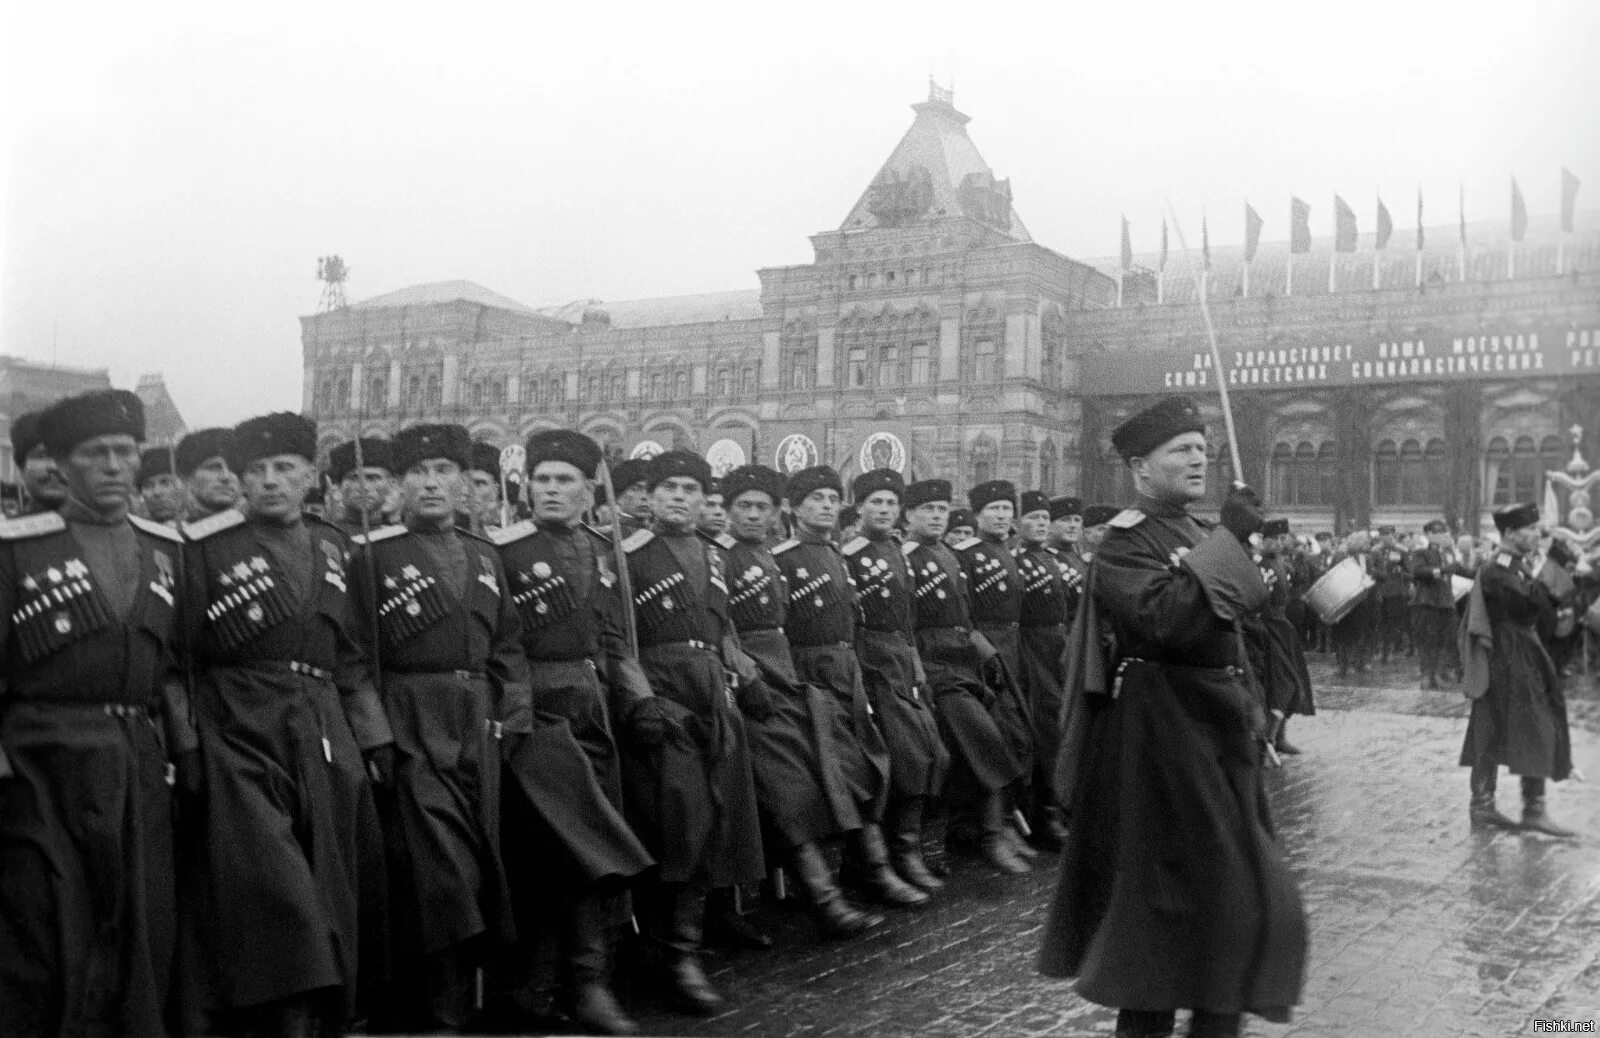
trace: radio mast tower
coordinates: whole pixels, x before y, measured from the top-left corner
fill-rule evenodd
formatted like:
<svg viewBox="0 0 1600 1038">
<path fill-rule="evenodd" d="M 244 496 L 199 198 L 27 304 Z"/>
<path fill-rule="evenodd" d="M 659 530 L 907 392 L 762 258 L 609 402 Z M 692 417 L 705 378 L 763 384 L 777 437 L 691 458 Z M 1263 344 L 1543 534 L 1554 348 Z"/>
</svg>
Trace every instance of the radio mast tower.
<svg viewBox="0 0 1600 1038">
<path fill-rule="evenodd" d="M 344 308 L 348 305 L 343 285 L 348 279 L 349 270 L 340 256 L 333 255 L 318 258 L 317 279 L 324 284 L 319 306 L 319 312 L 326 312 Z"/>
</svg>

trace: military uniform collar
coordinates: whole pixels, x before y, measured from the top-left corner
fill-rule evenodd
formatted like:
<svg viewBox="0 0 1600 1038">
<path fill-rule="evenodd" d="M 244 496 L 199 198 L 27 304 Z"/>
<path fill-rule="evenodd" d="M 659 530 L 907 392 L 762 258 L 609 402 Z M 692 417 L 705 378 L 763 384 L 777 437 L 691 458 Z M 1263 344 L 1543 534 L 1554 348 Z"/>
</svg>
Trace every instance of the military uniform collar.
<svg viewBox="0 0 1600 1038">
<path fill-rule="evenodd" d="M 826 534 L 810 532 L 806 530 L 797 523 L 795 529 L 794 538 L 804 544 L 821 545 L 832 545 L 831 538 Z"/>
<path fill-rule="evenodd" d="M 125 523 L 130 513 L 126 511 L 114 518 L 110 518 L 69 496 L 58 511 L 65 521 L 104 526 L 116 526 Z"/>
<path fill-rule="evenodd" d="M 1140 493 L 1133 507 L 1151 517 L 1172 519 L 1190 517 L 1186 506 L 1159 500 Z"/>
</svg>

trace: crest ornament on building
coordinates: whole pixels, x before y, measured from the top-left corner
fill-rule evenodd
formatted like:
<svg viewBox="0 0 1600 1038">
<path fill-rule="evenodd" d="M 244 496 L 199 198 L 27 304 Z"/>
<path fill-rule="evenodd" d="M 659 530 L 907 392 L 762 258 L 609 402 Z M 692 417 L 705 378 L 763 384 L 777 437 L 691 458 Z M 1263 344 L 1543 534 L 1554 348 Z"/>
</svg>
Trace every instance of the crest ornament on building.
<svg viewBox="0 0 1600 1038">
<path fill-rule="evenodd" d="M 861 471 L 866 472 L 882 468 L 889 468 L 904 475 L 907 458 L 906 448 L 899 437 L 890 432 L 876 432 L 867 437 L 859 450 L 858 463 Z"/>
<path fill-rule="evenodd" d="M 925 167 L 919 165 L 903 171 L 884 169 L 869 188 L 868 210 L 881 226 L 890 228 L 907 226 L 925 214 L 933 202 L 933 188 L 931 175 Z"/>
<path fill-rule="evenodd" d="M 818 464 L 820 455 L 815 442 L 805 435 L 796 433 L 784 437 L 779 443 L 775 451 L 774 466 L 778 471 L 788 475 Z"/>
<path fill-rule="evenodd" d="M 720 478 L 732 470 L 746 464 L 747 458 L 743 447 L 734 440 L 725 438 L 716 441 L 708 449 L 705 456 L 715 478 Z"/>
<path fill-rule="evenodd" d="M 632 448 L 629 455 L 630 460 L 647 460 L 665 452 L 665 448 L 658 441 L 646 439 L 641 441 Z"/>
</svg>

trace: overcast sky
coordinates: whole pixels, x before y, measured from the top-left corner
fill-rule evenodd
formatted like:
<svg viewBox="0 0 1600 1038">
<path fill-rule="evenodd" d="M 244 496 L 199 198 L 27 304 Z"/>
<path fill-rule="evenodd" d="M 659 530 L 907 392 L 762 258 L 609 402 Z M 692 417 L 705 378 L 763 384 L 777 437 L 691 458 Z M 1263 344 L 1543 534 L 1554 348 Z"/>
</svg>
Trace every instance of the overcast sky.
<svg viewBox="0 0 1600 1038">
<path fill-rule="evenodd" d="M 1134 222 L 1135 249 L 1157 248 L 1161 207 L 1168 200 L 1194 229 L 1204 208 L 1217 244 L 1240 240 L 1240 203 L 1248 197 L 1267 220 L 1264 238 L 1284 238 L 1290 194 L 1312 202 L 1314 234 L 1331 234 L 1331 194 L 1343 193 L 1368 229 L 1378 191 L 1406 230 L 1420 183 L 1431 222 L 1452 223 L 1458 182 L 1464 186 L 1469 218 L 1503 218 L 1514 173 L 1534 214 L 1556 212 L 1563 164 L 1585 181 L 1580 208 L 1600 203 L 1600 7 L 1591 0 L 1169 4 L 730 4 L 476 4 L 250 5 L 62 4 L 10 4 L 2 53 L 0 353 L 109 369 L 119 385 L 160 370 L 192 428 L 301 404 L 299 317 L 317 309 L 316 257 L 343 255 L 353 301 L 425 281 L 466 278 L 534 306 L 582 298 L 619 299 L 757 287 L 756 268 L 810 261 L 809 234 L 837 227 L 910 122 L 930 75 L 953 85 L 970 133 L 998 176 L 1011 178 L 1017 210 L 1037 241 L 1077 258 L 1116 254 L 1120 211 Z"/>
</svg>

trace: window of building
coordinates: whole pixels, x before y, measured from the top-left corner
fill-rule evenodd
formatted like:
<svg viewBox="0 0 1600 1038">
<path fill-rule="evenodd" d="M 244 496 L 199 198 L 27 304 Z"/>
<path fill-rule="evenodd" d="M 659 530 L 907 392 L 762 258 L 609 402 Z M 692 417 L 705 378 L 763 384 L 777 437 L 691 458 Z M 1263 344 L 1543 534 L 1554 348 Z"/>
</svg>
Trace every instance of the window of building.
<svg viewBox="0 0 1600 1038">
<path fill-rule="evenodd" d="M 878 385 L 884 387 L 896 386 L 900 383 L 899 362 L 899 348 L 892 346 L 882 347 L 879 354 L 878 375 Z"/>
<path fill-rule="evenodd" d="M 915 384 L 926 384 L 932 380 L 932 347 L 927 341 L 912 344 L 911 353 L 911 360 L 910 383 Z"/>
<path fill-rule="evenodd" d="M 1233 481 L 1233 473 L 1230 453 L 1225 442 L 1207 446 L 1209 462 L 1206 479 L 1206 493 L 1202 503 L 1205 507 L 1220 508 L 1230 489 Z"/>
<path fill-rule="evenodd" d="M 732 393 L 732 374 L 730 369 L 724 368 L 718 370 L 717 377 L 717 394 L 721 397 L 729 397 Z"/>
<path fill-rule="evenodd" d="M 658 401 L 664 399 L 664 380 L 663 375 L 659 373 L 654 373 L 650 379 L 650 389 L 649 393 L 650 399 Z"/>
<path fill-rule="evenodd" d="M 905 280 L 908 287 L 916 287 L 920 282 L 919 270 L 915 268 L 906 269 L 905 276 Z"/>
<path fill-rule="evenodd" d="M 854 291 L 858 289 L 859 285 L 859 275 L 853 274 L 848 276 L 848 289 Z"/>
<path fill-rule="evenodd" d="M 992 338 L 984 338 L 976 342 L 974 379 L 981 384 L 998 382 L 998 355 L 996 341 Z"/>
<path fill-rule="evenodd" d="M 751 367 L 744 367 L 741 373 L 741 392 L 745 395 L 752 395 L 756 390 L 756 376 L 755 369 Z"/>
<path fill-rule="evenodd" d="M 864 387 L 867 383 L 867 350 L 863 347 L 853 347 L 848 352 L 847 373 L 848 385 L 853 388 Z"/>
<path fill-rule="evenodd" d="M 387 405 L 387 380 L 385 376 L 373 376 L 368 382 L 367 406 L 368 410 L 381 410 Z"/>
<path fill-rule="evenodd" d="M 600 388 L 599 390 L 600 381 L 597 376 L 591 376 L 587 379 L 586 386 L 586 392 L 585 399 L 591 402 L 596 401 L 599 396 Z"/>
<path fill-rule="evenodd" d="M 689 376 L 687 372 L 679 370 L 675 376 L 675 397 L 681 399 L 689 397 Z"/>
<path fill-rule="evenodd" d="M 625 376 L 621 374 L 616 374 L 611 377 L 611 398 L 620 402 L 625 398 Z"/>
<path fill-rule="evenodd" d="M 1041 445 L 1039 457 L 1039 489 L 1048 495 L 1054 494 L 1055 490 L 1057 463 L 1056 448 L 1053 441 L 1048 439 Z"/>
<path fill-rule="evenodd" d="M 1395 505 L 1400 503 L 1400 458 L 1399 449 L 1394 441 L 1386 439 L 1378 444 L 1373 454 L 1372 463 L 1372 502 L 1376 505 Z"/>
<path fill-rule="evenodd" d="M 1490 493 L 1490 504 L 1494 507 L 1539 500 L 1543 490 L 1544 472 L 1559 470 L 1563 463 L 1563 446 L 1559 437 L 1547 436 L 1537 446 L 1532 436 L 1520 436 L 1510 445 L 1503 436 L 1492 439 L 1486 452 L 1486 468 L 1484 484 Z"/>
<path fill-rule="evenodd" d="M 865 277 L 865 288 L 872 289 L 877 287 L 878 275 L 876 272 L 869 272 Z"/>
<path fill-rule="evenodd" d="M 438 374 L 429 374 L 427 381 L 426 398 L 425 403 L 428 408 L 439 408 L 442 403 L 442 380 Z"/>
<path fill-rule="evenodd" d="M 405 403 L 408 408 L 421 408 L 423 401 L 423 381 L 420 375 L 413 374 L 408 377 L 406 384 L 406 390 Z"/>
<path fill-rule="evenodd" d="M 896 283 L 897 275 L 895 271 L 891 270 L 885 273 L 885 286 L 892 286 Z"/>
<path fill-rule="evenodd" d="M 788 384 L 791 389 L 802 390 L 810 388 L 812 376 L 814 369 L 814 361 L 810 354 L 805 352 L 797 352 L 791 356 Z"/>
<path fill-rule="evenodd" d="M 1319 447 L 1311 442 L 1301 441 L 1297 446 L 1281 441 L 1274 448 L 1270 463 L 1270 476 L 1271 496 L 1283 505 L 1323 505 L 1331 503 L 1336 487 L 1333 481 L 1335 477 L 1331 468 L 1332 442 L 1325 442 Z"/>
</svg>

